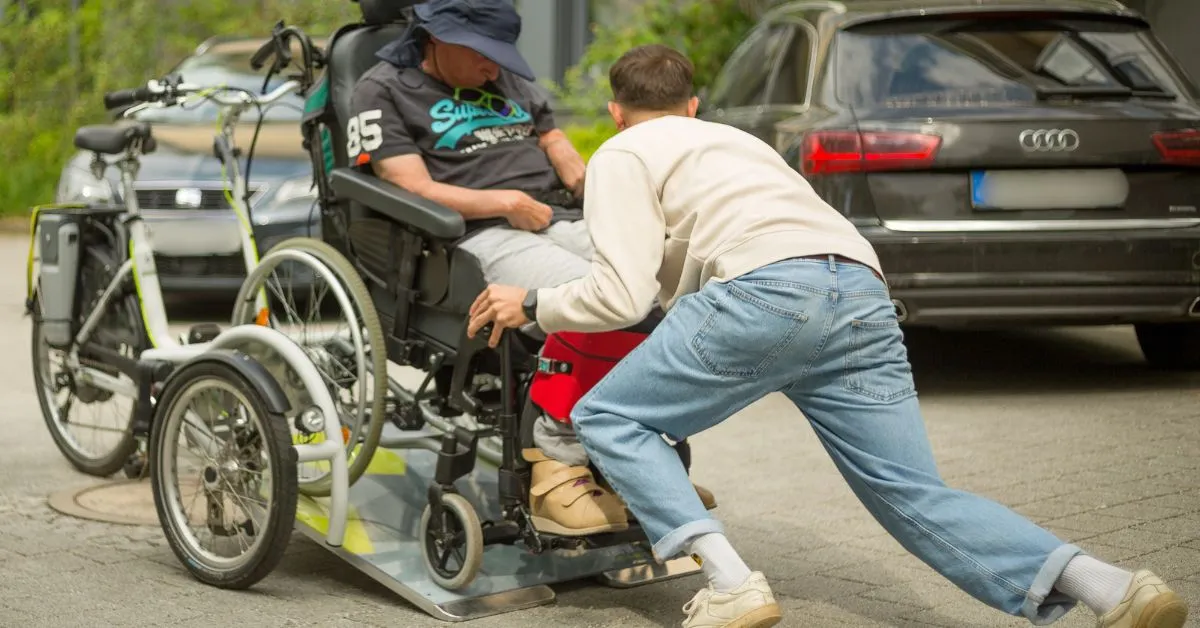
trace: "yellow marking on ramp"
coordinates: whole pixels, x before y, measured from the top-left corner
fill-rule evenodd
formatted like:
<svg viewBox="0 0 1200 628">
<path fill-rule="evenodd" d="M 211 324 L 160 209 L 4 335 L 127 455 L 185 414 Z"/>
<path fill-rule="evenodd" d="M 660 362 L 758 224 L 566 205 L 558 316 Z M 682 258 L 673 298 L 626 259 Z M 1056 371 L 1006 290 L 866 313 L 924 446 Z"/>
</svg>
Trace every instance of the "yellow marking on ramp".
<svg viewBox="0 0 1200 628">
<path fill-rule="evenodd" d="M 357 555 L 370 555 L 374 553 L 374 549 L 368 533 L 361 521 L 354 506 L 350 504 L 348 508 L 346 529 L 342 549 Z M 327 534 L 329 529 L 329 517 L 326 505 L 310 497 L 302 495 L 298 498 L 296 519 L 323 534 Z"/>
</svg>

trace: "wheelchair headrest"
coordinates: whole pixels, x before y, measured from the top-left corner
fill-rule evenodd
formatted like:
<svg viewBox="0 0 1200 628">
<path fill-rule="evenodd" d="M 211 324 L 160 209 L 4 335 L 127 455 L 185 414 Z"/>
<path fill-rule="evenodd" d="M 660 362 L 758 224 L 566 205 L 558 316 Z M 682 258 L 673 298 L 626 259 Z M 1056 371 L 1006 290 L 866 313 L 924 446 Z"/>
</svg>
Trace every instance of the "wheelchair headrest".
<svg viewBox="0 0 1200 628">
<path fill-rule="evenodd" d="M 406 10 L 415 5 L 420 4 L 423 0 L 358 0 L 365 24 L 378 25 L 394 23 L 404 21 L 407 16 Z"/>
</svg>

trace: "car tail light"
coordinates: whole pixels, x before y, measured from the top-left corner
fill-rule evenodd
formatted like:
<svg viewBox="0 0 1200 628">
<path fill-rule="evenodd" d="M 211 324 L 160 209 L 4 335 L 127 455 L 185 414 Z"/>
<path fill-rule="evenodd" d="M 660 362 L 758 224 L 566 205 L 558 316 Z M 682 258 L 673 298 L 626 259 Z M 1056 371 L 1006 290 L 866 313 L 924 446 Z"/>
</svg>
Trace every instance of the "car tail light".
<svg viewBox="0 0 1200 628">
<path fill-rule="evenodd" d="M 1153 133 L 1153 141 L 1165 163 L 1179 165 L 1200 166 L 1200 130 L 1194 129 L 1187 129 L 1177 131 Z"/>
<path fill-rule="evenodd" d="M 806 176 L 838 173 L 875 172 L 927 167 L 933 162 L 942 140 L 940 136 L 914 133 L 892 132 L 816 131 L 805 136 L 800 159 L 800 171 Z"/>
</svg>

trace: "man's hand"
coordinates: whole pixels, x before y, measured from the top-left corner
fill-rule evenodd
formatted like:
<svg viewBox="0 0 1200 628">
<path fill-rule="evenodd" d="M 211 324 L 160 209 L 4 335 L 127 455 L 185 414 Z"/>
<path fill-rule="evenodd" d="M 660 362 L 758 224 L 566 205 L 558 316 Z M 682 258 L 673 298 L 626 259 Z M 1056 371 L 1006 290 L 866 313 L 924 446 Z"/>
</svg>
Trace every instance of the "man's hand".
<svg viewBox="0 0 1200 628">
<path fill-rule="evenodd" d="M 534 199 L 524 192 L 516 190 L 496 190 L 495 193 L 504 216 L 513 227 L 524 230 L 534 232 L 544 229 L 549 225 L 552 217 L 552 211 L 551 207 Z"/>
<path fill-rule="evenodd" d="M 582 157 L 575 148 L 565 133 L 558 129 L 554 129 L 541 136 L 539 142 L 563 183 L 573 192 L 576 197 L 582 196 L 584 189 L 584 181 L 586 173 L 586 166 Z"/>
<path fill-rule="evenodd" d="M 487 287 L 476 299 L 470 309 L 470 317 L 467 333 L 469 338 L 474 338 L 478 331 L 490 322 L 495 323 L 489 339 L 489 346 L 494 348 L 498 345 L 503 330 L 507 328 L 515 328 L 530 322 L 523 312 L 523 304 L 528 292 L 525 288 L 492 284 Z"/>
</svg>

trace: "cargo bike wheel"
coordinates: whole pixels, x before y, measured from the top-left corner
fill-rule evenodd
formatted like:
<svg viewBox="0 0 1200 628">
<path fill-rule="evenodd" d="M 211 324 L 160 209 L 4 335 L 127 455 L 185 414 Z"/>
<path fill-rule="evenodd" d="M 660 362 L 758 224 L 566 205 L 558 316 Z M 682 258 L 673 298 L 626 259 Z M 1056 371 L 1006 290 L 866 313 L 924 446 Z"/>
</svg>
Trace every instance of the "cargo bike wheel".
<svg viewBox="0 0 1200 628">
<path fill-rule="evenodd" d="M 231 324 L 265 324 L 285 334 L 303 348 L 325 381 L 337 408 L 346 444 L 349 483 L 353 485 L 365 472 L 378 445 L 384 422 L 385 396 L 388 391 L 387 358 L 382 327 L 368 289 L 351 263 L 333 247 L 313 238 L 299 237 L 286 240 L 273 247 L 248 276 L 239 293 Z M 299 492 L 314 497 L 328 497 L 333 483 L 329 461 L 314 461 L 300 464 Z M 292 434 L 295 445 L 318 442 L 325 438 L 321 429 L 297 430 Z M 261 293 L 266 297 L 266 312 L 258 311 L 255 298 Z M 338 313 L 327 318 L 322 305 L 336 305 Z"/>
<path fill-rule="evenodd" d="M 151 487 L 159 521 L 173 553 L 197 580 L 219 588 L 242 589 L 252 586 L 271 572 L 281 560 L 293 530 L 297 506 L 297 456 L 285 417 L 269 410 L 259 391 L 234 368 L 217 360 L 205 360 L 184 366 L 171 378 L 159 401 L 150 442 Z"/>
</svg>

